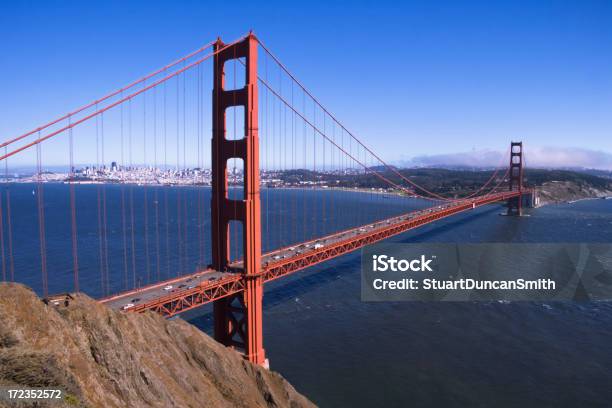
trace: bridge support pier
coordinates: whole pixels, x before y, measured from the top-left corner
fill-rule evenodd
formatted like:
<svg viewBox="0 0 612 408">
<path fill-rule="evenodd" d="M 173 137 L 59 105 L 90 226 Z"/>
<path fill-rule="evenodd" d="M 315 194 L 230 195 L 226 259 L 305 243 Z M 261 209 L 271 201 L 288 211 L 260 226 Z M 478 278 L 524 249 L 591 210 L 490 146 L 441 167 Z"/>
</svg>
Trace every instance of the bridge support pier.
<svg viewBox="0 0 612 408">
<path fill-rule="evenodd" d="M 513 215 L 520 216 L 522 215 L 523 201 L 523 169 L 522 142 L 511 142 L 510 159 L 509 182 L 509 191 L 519 190 L 519 197 L 514 197 L 508 200 L 507 205 L 507 215 Z"/>
<path fill-rule="evenodd" d="M 257 40 L 252 33 L 240 42 L 227 46 L 219 39 L 214 46 L 217 53 L 214 58 L 212 161 L 212 200 L 211 204 L 212 226 L 212 250 L 213 268 L 228 272 L 230 263 L 230 240 L 236 238 L 230 236 L 229 221 L 239 221 L 243 227 L 243 262 L 241 272 L 243 276 L 244 292 L 214 302 L 214 324 L 215 338 L 221 343 L 243 351 L 247 359 L 256 364 L 267 365 L 263 344 L 262 317 L 263 283 L 261 273 L 261 234 L 258 124 Z M 232 158 L 242 159 L 244 166 L 244 196 L 242 200 L 229 199 L 228 192 L 227 163 Z M 245 65 L 245 87 L 238 89 L 225 90 L 225 75 L 224 66 L 227 61 L 242 58 Z M 244 138 L 228 139 L 226 130 L 226 109 L 238 106 L 244 107 Z"/>
</svg>

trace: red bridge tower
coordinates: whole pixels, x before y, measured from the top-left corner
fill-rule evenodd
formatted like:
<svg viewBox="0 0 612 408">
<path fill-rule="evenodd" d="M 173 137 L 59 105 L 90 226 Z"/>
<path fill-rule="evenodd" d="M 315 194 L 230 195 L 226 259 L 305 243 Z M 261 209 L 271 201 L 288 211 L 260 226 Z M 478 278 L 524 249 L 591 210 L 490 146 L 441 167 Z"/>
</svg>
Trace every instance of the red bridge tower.
<svg viewBox="0 0 612 408">
<path fill-rule="evenodd" d="M 522 215 L 523 187 L 523 159 L 522 142 L 511 142 L 510 159 L 509 184 L 509 191 L 518 190 L 520 193 L 518 197 L 514 197 L 508 200 L 508 204 L 507 215 Z"/>
<path fill-rule="evenodd" d="M 215 45 L 216 54 L 214 60 L 212 161 L 212 253 L 213 267 L 220 271 L 228 271 L 230 267 L 230 240 L 236 237 L 230 237 L 229 221 L 239 221 L 243 227 L 243 266 L 241 270 L 245 287 L 244 292 L 214 302 L 214 328 L 215 338 L 223 344 L 242 350 L 249 361 L 262 365 L 267 364 L 263 347 L 262 318 L 263 279 L 260 273 L 261 263 L 261 238 L 258 118 L 257 38 L 251 34 L 240 42 L 227 46 L 219 39 Z M 244 195 L 242 200 L 229 199 L 228 192 L 227 163 L 232 157 L 242 159 L 244 164 Z M 226 61 L 242 58 L 245 65 L 245 86 L 240 89 L 225 90 L 225 65 Z M 244 106 L 244 138 L 228 139 L 226 129 L 226 109 L 235 106 Z"/>
</svg>

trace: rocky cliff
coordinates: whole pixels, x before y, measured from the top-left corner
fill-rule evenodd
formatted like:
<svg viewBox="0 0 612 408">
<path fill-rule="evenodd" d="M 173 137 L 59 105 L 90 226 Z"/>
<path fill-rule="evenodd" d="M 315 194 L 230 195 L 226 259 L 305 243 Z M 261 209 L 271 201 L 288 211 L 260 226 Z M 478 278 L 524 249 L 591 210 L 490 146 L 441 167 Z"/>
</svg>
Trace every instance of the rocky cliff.
<svg viewBox="0 0 612 408">
<path fill-rule="evenodd" d="M 612 196 L 612 190 L 604 187 L 598 187 L 585 183 L 570 181 L 550 181 L 542 184 L 541 186 L 537 187 L 539 193 L 541 205 L 545 205 L 551 203 L 567 202 L 590 198 L 595 198 Z"/>
<path fill-rule="evenodd" d="M 153 313 L 139 314 L 114 312 L 84 295 L 78 295 L 67 305 L 46 305 L 30 290 L 18 284 L 0 284 L 0 385 L 15 385 L 62 388 L 68 395 L 61 406 L 106 407 L 307 407 L 314 406 L 278 374 L 248 363 L 236 352 L 222 346 L 193 326 L 179 319 L 169 321 Z"/>
</svg>

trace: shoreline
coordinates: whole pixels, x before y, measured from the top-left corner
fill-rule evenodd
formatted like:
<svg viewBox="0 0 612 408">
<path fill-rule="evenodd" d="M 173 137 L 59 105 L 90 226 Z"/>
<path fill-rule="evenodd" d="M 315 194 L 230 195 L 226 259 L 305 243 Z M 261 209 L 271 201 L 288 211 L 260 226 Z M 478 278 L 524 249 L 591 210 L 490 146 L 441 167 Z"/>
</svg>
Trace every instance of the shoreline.
<svg viewBox="0 0 612 408">
<path fill-rule="evenodd" d="M 612 195 L 607 195 L 605 196 L 593 196 L 580 198 L 572 200 L 545 201 L 541 201 L 539 206 L 537 208 L 549 205 L 573 204 L 584 201 L 599 200 L 606 200 L 611 199 Z"/>
<path fill-rule="evenodd" d="M 271 187 L 266 185 L 262 185 L 260 190 L 321 190 L 340 191 L 364 194 L 373 194 L 387 196 L 390 198 L 408 198 L 420 200 L 429 200 L 426 198 L 415 195 L 408 195 L 404 192 L 400 191 L 382 191 L 378 188 L 365 188 L 361 187 L 357 188 L 328 186 L 279 186 Z M 572 204 L 578 202 L 587 200 L 608 199 L 612 198 L 612 191 L 608 190 L 591 190 L 591 195 L 586 195 L 580 196 L 569 194 L 561 194 L 543 189 L 544 186 L 535 186 L 539 193 L 540 199 L 539 207 L 557 204 Z M 64 180 L 41 180 L 41 184 L 93 185 L 131 186 L 143 187 L 190 187 L 195 188 L 200 187 L 211 188 L 210 183 L 145 183 L 118 181 L 100 181 L 92 180 L 71 182 Z M 26 181 L 12 181 L 4 182 L 5 186 L 14 184 L 33 185 L 39 184 L 39 182 L 34 180 Z M 228 188 L 241 188 L 241 185 L 234 185 L 230 184 Z M 429 199 L 432 201 L 444 201 L 442 200 Z M 449 200 L 455 200 L 454 197 Z"/>
</svg>

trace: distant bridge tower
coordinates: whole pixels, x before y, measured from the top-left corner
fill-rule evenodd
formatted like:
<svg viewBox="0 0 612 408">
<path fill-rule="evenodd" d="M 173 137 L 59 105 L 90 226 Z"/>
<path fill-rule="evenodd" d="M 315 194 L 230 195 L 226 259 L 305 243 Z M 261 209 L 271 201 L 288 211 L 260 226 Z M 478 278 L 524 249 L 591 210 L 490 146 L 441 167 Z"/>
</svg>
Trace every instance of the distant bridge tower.
<svg viewBox="0 0 612 408">
<path fill-rule="evenodd" d="M 509 184 L 509 191 L 514 191 L 518 190 L 521 194 L 517 197 L 514 197 L 508 200 L 508 204 L 507 215 L 522 215 L 523 187 L 523 155 L 522 142 L 511 142 L 510 159 Z"/>
<path fill-rule="evenodd" d="M 262 316 L 263 283 L 261 274 L 261 237 L 258 120 L 257 40 L 252 33 L 240 42 L 227 46 L 219 39 L 214 46 L 217 53 L 214 58 L 212 161 L 212 253 L 213 267 L 220 271 L 228 271 L 230 267 L 230 240 L 237 237 L 230 237 L 230 221 L 239 221 L 243 227 L 243 266 L 240 271 L 243 275 L 244 292 L 218 300 L 214 302 L 214 337 L 223 344 L 242 350 L 249 361 L 262 365 L 267 364 L 263 347 Z M 244 195 L 242 200 L 228 199 L 227 161 L 233 158 L 242 159 L 244 166 Z M 245 62 L 245 87 L 238 89 L 225 90 L 225 62 L 240 58 Z M 244 138 L 227 139 L 226 109 L 235 106 L 244 106 Z"/>
</svg>

